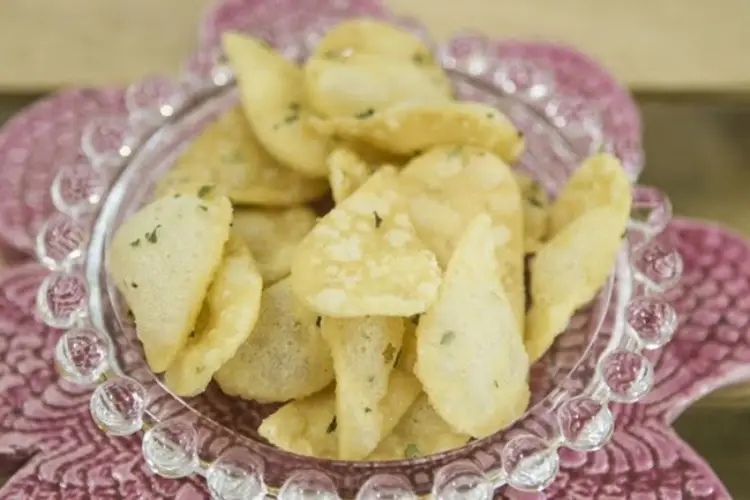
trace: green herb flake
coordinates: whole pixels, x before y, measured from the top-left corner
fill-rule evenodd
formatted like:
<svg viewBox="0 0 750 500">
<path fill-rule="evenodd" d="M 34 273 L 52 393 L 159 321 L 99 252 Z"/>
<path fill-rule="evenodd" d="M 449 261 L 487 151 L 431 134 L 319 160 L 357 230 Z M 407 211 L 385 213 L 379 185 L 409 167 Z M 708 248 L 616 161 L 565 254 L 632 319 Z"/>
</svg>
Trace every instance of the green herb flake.
<svg viewBox="0 0 750 500">
<path fill-rule="evenodd" d="M 426 56 L 422 53 L 417 52 L 419 53 L 415 53 L 412 57 L 413 62 L 417 64 L 424 64 L 427 60 Z"/>
<path fill-rule="evenodd" d="M 493 381 L 495 388 L 499 388 L 499 383 L 497 381 Z"/>
<path fill-rule="evenodd" d="M 535 207 L 542 208 L 543 206 L 542 202 L 535 197 L 533 196 L 528 198 L 527 197 L 527 202 L 531 204 L 531 205 Z"/>
<path fill-rule="evenodd" d="M 396 354 L 396 350 L 394 346 L 390 343 L 389 343 L 383 351 L 382 355 L 386 364 L 390 364 L 393 361 Z"/>
<path fill-rule="evenodd" d="M 447 345 L 451 343 L 454 340 L 455 336 L 455 332 L 451 331 L 447 331 L 443 333 L 443 334 L 440 341 L 440 345 Z"/>
<path fill-rule="evenodd" d="M 372 412 L 371 408 L 367 407 L 363 409 L 365 413 L 370 413 Z"/>
<path fill-rule="evenodd" d="M 373 212 L 375 225 L 376 228 L 380 228 L 380 227 L 382 224 L 383 220 L 379 215 L 377 212 Z"/>
<path fill-rule="evenodd" d="M 370 376 L 369 378 L 368 376 L 368 383 L 373 383 L 375 379 L 375 377 L 374 376 Z"/>
<path fill-rule="evenodd" d="M 210 185 L 205 185 L 200 187 L 197 193 L 197 194 L 199 198 L 203 198 L 207 195 L 213 190 L 214 186 Z"/>
<path fill-rule="evenodd" d="M 177 193 L 172 196 L 175 198 L 180 198 L 181 196 L 181 194 L 179 193 Z"/>
<path fill-rule="evenodd" d="M 421 453 L 419 449 L 416 444 L 412 443 L 411 443 L 406 446 L 404 453 L 405 458 L 409 459 L 414 458 L 421 456 Z"/>
<path fill-rule="evenodd" d="M 136 248 L 134 247 L 139 247 L 141 242 L 140 238 L 138 238 L 130 243 L 130 246 Z"/>
<path fill-rule="evenodd" d="M 299 118 L 299 114 L 296 113 L 288 115 L 284 118 L 284 123 L 286 124 L 290 124 L 295 122 L 300 119 Z"/>
<path fill-rule="evenodd" d="M 372 117 L 375 113 L 375 109 L 373 108 L 369 108 L 356 115 L 355 114 L 355 118 L 360 119 L 366 119 Z"/>
<path fill-rule="evenodd" d="M 199 209 L 200 209 L 205 212 L 209 211 L 208 210 L 208 207 L 204 205 L 199 205 Z"/>
<path fill-rule="evenodd" d="M 139 288 L 138 287 L 138 284 L 135 282 L 131 282 L 131 287 L 135 289 Z"/>
<path fill-rule="evenodd" d="M 494 112 L 488 112 L 486 116 L 487 116 L 488 119 L 492 119 L 496 116 Z"/>
<path fill-rule="evenodd" d="M 153 244 L 158 242 L 158 231 L 161 227 L 161 225 L 158 225 L 150 232 L 145 233 L 145 237 L 148 242 Z"/>
<path fill-rule="evenodd" d="M 328 434 L 330 434 L 336 431 L 337 427 L 337 419 L 335 415 L 327 427 L 326 432 Z"/>
</svg>

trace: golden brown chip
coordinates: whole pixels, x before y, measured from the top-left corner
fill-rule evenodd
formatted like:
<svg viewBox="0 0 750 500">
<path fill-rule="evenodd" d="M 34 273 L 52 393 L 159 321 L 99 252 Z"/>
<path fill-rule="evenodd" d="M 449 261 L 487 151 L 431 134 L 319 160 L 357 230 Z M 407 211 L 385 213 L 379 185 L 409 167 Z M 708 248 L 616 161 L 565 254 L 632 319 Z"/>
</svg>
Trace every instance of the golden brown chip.
<svg viewBox="0 0 750 500">
<path fill-rule="evenodd" d="M 403 318 L 393 317 L 369 316 L 360 318 L 323 318 L 322 335 L 331 351 L 336 381 L 336 409 L 338 424 L 338 446 L 340 458 L 354 460 L 363 459 L 373 451 L 383 436 L 383 416 L 378 410 L 379 404 L 387 394 L 390 375 L 401 347 L 404 331 Z"/>
<path fill-rule="evenodd" d="M 298 245 L 316 223 L 316 215 L 309 207 L 293 207 L 286 209 L 235 209 L 233 221 L 233 229 L 244 239 L 256 261 L 265 285 L 268 286 L 287 276 L 290 271 L 292 259 Z"/>
<path fill-rule="evenodd" d="M 332 359 L 327 347 L 321 336 L 321 318 L 301 304 L 293 295 L 289 279 L 285 279 L 264 290 L 262 295 L 260 314 L 252 333 L 236 352 L 235 356 L 221 367 L 215 375 L 215 380 L 223 391 L 229 395 L 264 402 L 281 402 L 310 395 L 324 388 L 334 380 Z"/>
<path fill-rule="evenodd" d="M 336 147 L 328 157 L 329 179 L 333 198 L 336 203 L 340 203 L 363 185 L 372 174 L 374 169 L 362 159 L 351 149 L 344 147 Z"/>
<path fill-rule="evenodd" d="M 149 366 L 156 374 L 165 371 L 185 344 L 194 326 L 213 276 L 221 261 L 224 244 L 229 237 L 232 209 L 228 198 L 203 191 L 199 188 L 191 194 L 161 198 L 142 208 L 117 229 L 108 252 L 107 268 L 133 314 Z"/>
<path fill-rule="evenodd" d="M 520 417 L 527 407 L 530 395 L 527 380 L 529 365 L 522 338 L 508 298 L 497 277 L 491 218 L 483 213 L 470 222 L 449 263 L 437 299 L 420 319 L 417 329 L 417 360 L 415 372 L 435 410 L 456 432 L 477 437 L 484 437 L 504 428 Z"/>
<path fill-rule="evenodd" d="M 309 116 L 304 97 L 304 77 L 301 69 L 278 54 L 261 41 L 247 35 L 236 33 L 226 33 L 223 38 L 224 50 L 235 73 L 244 110 L 259 141 L 271 155 L 284 165 L 305 175 L 324 178 L 327 174 L 326 159 L 331 148 L 330 141 L 304 125 Z"/>
<path fill-rule="evenodd" d="M 434 148 L 411 161 L 401 173 L 405 193 L 409 201 L 409 214 L 419 237 L 437 256 L 441 265 L 444 269 L 453 254 L 456 244 L 470 221 L 480 213 L 488 213 L 492 220 L 498 275 L 512 304 L 515 317 L 522 329 L 525 308 L 523 270 L 523 229 L 522 206 L 520 192 L 509 167 L 495 155 L 473 148 L 452 146 Z"/>
<path fill-rule="evenodd" d="M 524 249 L 526 253 L 532 253 L 536 252 L 547 237 L 548 227 L 549 198 L 541 186 L 532 179 L 526 175 L 514 172 L 514 176 L 521 190 L 523 202 L 524 232 Z"/>
<path fill-rule="evenodd" d="M 240 107 L 235 107 L 224 114 L 206 128 L 177 159 L 175 165 L 160 179 L 155 188 L 155 195 L 159 197 L 171 193 L 184 191 L 185 187 L 196 183 L 214 186 L 228 195 L 234 203 L 270 206 L 284 206 L 307 202 L 321 197 L 328 189 L 323 179 L 311 179 L 281 165 L 266 152 L 259 143 Z"/>
<path fill-rule="evenodd" d="M 605 284 L 613 269 L 622 241 L 625 223 L 619 210 L 607 207 L 591 209 L 580 216 L 542 246 L 531 263 L 531 280 L 530 291 L 532 304 L 526 318 L 525 345 L 531 361 L 537 360 L 549 349 L 557 335 L 564 330 L 575 311 L 595 297 L 598 290 Z"/>
<path fill-rule="evenodd" d="M 407 411 L 390 434 L 383 439 L 374 452 L 369 456 L 367 460 L 400 460 L 428 456 L 462 446 L 470 440 L 470 435 L 456 432 L 437 414 L 430 404 L 426 395 L 422 393 Z"/>
<path fill-rule="evenodd" d="M 401 60 L 386 56 L 369 54 L 354 54 L 344 59 L 310 59 L 304 67 L 307 98 L 310 106 L 320 117 L 355 117 L 361 114 L 385 109 L 390 106 L 405 102 L 440 103 L 452 101 L 452 91 L 445 83 L 445 79 L 435 76 L 431 66 L 430 71 L 408 59 Z"/>
<path fill-rule="evenodd" d="M 471 146 L 488 150 L 508 162 L 513 162 L 523 153 L 524 143 L 523 137 L 507 117 L 496 109 L 483 104 L 471 102 L 450 102 L 441 104 L 404 103 L 392 106 L 382 111 L 366 110 L 355 117 L 334 117 L 327 119 L 311 118 L 309 124 L 321 134 L 366 142 L 395 154 L 408 155 L 437 146 Z"/>
<path fill-rule="evenodd" d="M 397 172 L 391 167 L 382 167 L 357 191 L 321 219 L 299 246 L 293 261 L 291 277 L 295 293 L 308 307 L 322 315 L 337 317 L 349 317 L 373 315 L 406 316 L 423 312 L 434 298 L 440 281 L 441 272 L 434 254 L 424 246 L 417 237 L 408 215 L 406 201 L 399 191 Z"/>
<path fill-rule="evenodd" d="M 234 233 L 225 245 L 223 258 L 214 278 L 203 306 L 204 310 L 198 318 L 204 317 L 204 321 L 199 320 L 193 332 L 166 371 L 164 377 L 167 387 L 179 396 L 194 396 L 204 391 L 216 371 L 235 354 L 240 345 L 247 339 L 258 317 L 263 281 L 250 252 L 241 238 Z"/>
<path fill-rule="evenodd" d="M 602 153 L 589 158 L 576 170 L 551 207 L 549 213 L 550 233 L 553 237 L 586 212 L 596 207 L 609 207 L 617 213 L 616 226 L 623 228 L 629 217 L 632 198 L 632 188 L 627 175 L 620 161 L 610 154 Z"/>
</svg>

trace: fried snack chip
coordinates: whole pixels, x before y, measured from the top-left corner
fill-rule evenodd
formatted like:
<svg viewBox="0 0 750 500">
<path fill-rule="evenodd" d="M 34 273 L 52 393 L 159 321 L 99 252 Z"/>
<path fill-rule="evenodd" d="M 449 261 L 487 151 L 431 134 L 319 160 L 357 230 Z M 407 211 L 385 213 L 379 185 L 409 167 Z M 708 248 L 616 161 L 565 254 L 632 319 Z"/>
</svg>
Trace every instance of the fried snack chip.
<svg viewBox="0 0 750 500">
<path fill-rule="evenodd" d="M 398 354 L 395 367 L 403 370 L 409 373 L 413 373 L 417 358 L 417 352 L 416 329 L 418 324 L 419 316 L 417 315 L 405 319 L 404 324 L 405 327 L 401 351 Z"/>
<path fill-rule="evenodd" d="M 332 387 L 310 397 L 290 402 L 265 419 L 259 428 L 259 434 L 275 446 L 298 454 L 320 458 L 338 459 L 338 419 L 336 415 L 336 402 L 334 389 Z M 380 403 L 377 410 L 383 417 L 383 436 L 390 433 L 408 409 L 421 390 L 419 383 L 414 376 L 394 369 L 390 376 L 387 394 Z"/>
<path fill-rule="evenodd" d="M 329 189 L 323 179 L 311 179 L 281 165 L 265 151 L 258 141 L 240 107 L 235 107 L 226 112 L 204 130 L 177 159 L 174 166 L 160 179 L 155 188 L 156 197 L 180 191 L 181 187 L 196 183 L 211 185 L 227 193 L 234 203 L 270 206 L 284 206 L 307 202 L 321 197 Z"/>
<path fill-rule="evenodd" d="M 339 456 L 343 459 L 357 460 L 363 459 L 373 451 L 382 437 L 383 415 L 377 410 L 380 403 L 387 394 L 390 375 L 402 344 L 404 329 L 403 319 L 397 317 L 370 316 L 358 318 L 336 318 L 324 317 L 322 323 L 322 335 L 331 352 L 336 380 L 336 410 L 338 425 Z"/>
<path fill-rule="evenodd" d="M 322 315 L 337 317 L 349 317 L 373 315 L 406 316 L 423 312 L 435 297 L 441 277 L 441 272 L 434 254 L 420 242 L 409 219 L 406 201 L 399 191 L 398 176 L 394 167 L 382 167 L 357 191 L 321 219 L 299 246 L 292 264 L 291 278 L 295 293 L 308 307 Z"/>
<path fill-rule="evenodd" d="M 355 117 L 368 110 L 378 111 L 403 102 L 438 103 L 450 102 L 453 98 L 451 88 L 446 85 L 447 79 L 435 75 L 435 67 L 416 64 L 410 59 L 400 60 L 385 56 L 368 54 L 353 54 L 345 59 L 310 59 L 304 67 L 306 95 L 311 109 L 318 115 L 324 117 Z"/>
<path fill-rule="evenodd" d="M 489 215 L 481 214 L 471 221 L 459 242 L 449 263 L 437 299 L 420 319 L 417 329 L 417 360 L 415 372 L 436 411 L 456 432 L 477 437 L 484 437 L 504 428 L 521 416 L 527 407 L 530 395 L 527 379 L 529 363 L 520 332 L 508 299 L 502 286 L 497 279 L 492 223 Z"/>
<path fill-rule="evenodd" d="M 384 438 L 374 452 L 369 456 L 367 460 L 401 460 L 428 456 L 462 446 L 472 439 L 470 435 L 456 432 L 440 417 L 430 404 L 426 395 L 422 393 L 409 408 L 391 433 Z"/>
<path fill-rule="evenodd" d="M 166 370 L 184 346 L 194 326 L 213 276 L 221 261 L 224 245 L 229 237 L 232 209 L 228 198 L 208 192 L 204 186 L 186 194 L 161 198 L 142 208 L 117 229 L 108 252 L 107 268 L 133 314 L 149 366 L 156 374 Z"/>
<path fill-rule="evenodd" d="M 546 238 L 549 224 L 548 219 L 549 203 L 549 199 L 547 194 L 541 186 L 532 179 L 525 175 L 514 171 L 514 176 L 521 191 L 523 202 L 524 232 L 524 249 L 526 253 L 533 253 L 537 251 Z"/>
<path fill-rule="evenodd" d="M 346 147 L 337 147 L 332 151 L 327 160 L 329 171 L 329 181 L 333 198 L 336 204 L 340 203 L 363 185 L 372 174 L 374 169 L 367 163 L 354 151 Z"/>
<path fill-rule="evenodd" d="M 326 158 L 331 148 L 329 140 L 303 125 L 309 116 L 304 97 L 304 77 L 301 69 L 272 50 L 263 42 L 247 35 L 227 32 L 223 37 L 223 47 L 237 80 L 243 108 L 259 141 L 271 155 L 284 165 L 302 174 L 313 177 L 323 177 L 327 176 Z"/>
<path fill-rule="evenodd" d="M 580 167 L 576 170 L 551 207 L 549 213 L 550 235 L 554 236 L 586 212 L 596 207 L 608 207 L 615 211 L 620 216 L 616 220 L 616 227 L 623 228 L 630 215 L 632 196 L 632 188 L 627 175 L 620 161 L 610 154 L 602 153 L 593 156 L 584 161 Z"/>
<path fill-rule="evenodd" d="M 513 162 L 523 153 L 524 143 L 523 137 L 507 117 L 494 108 L 476 102 L 449 102 L 442 104 L 404 103 L 379 111 L 372 109 L 364 110 L 356 117 L 311 118 L 309 124 L 318 132 L 325 135 L 335 135 L 344 139 L 363 141 L 395 154 L 408 155 L 437 146 L 473 146 L 492 152 L 507 162 Z"/>
<path fill-rule="evenodd" d="M 287 276 L 290 271 L 292 259 L 298 245 L 316 223 L 316 216 L 313 210 L 307 207 L 293 207 L 285 209 L 235 209 L 233 221 L 233 229 L 244 239 L 256 261 L 265 285 L 268 286 Z"/>
<path fill-rule="evenodd" d="M 525 346 L 532 363 L 543 355 L 553 343 L 556 336 L 562 332 L 577 309 L 589 302 L 606 282 L 612 271 L 621 245 L 626 223 L 620 210 L 608 207 L 592 208 L 576 219 L 542 246 L 531 263 L 531 307 L 526 318 Z"/>
<path fill-rule="evenodd" d="M 260 273 L 247 246 L 238 235 L 232 234 L 225 246 L 223 258 L 210 287 L 197 323 L 193 333 L 165 372 L 164 379 L 167 387 L 179 396 L 194 396 L 204 391 L 216 371 L 235 354 L 240 345 L 248 338 L 258 317 L 263 283 Z"/>
<path fill-rule="evenodd" d="M 473 148 L 452 146 L 434 148 L 412 160 L 402 172 L 403 189 L 409 201 L 409 214 L 419 237 L 437 256 L 441 266 L 445 268 L 453 254 L 456 245 L 469 222 L 481 213 L 488 213 L 492 220 L 498 275 L 510 300 L 520 328 L 522 328 L 525 309 L 523 268 L 523 218 L 520 192 L 509 167 L 496 156 L 483 150 Z"/>
<path fill-rule="evenodd" d="M 292 292 L 288 277 L 266 289 L 262 294 L 260 314 L 253 330 L 248 338 L 240 347 L 233 358 L 223 365 L 217 372 L 214 378 L 222 390 L 229 395 L 264 402 L 281 402 L 310 395 L 324 388 L 334 380 L 333 362 L 327 347 L 321 336 L 321 318 L 301 304 Z"/>
</svg>

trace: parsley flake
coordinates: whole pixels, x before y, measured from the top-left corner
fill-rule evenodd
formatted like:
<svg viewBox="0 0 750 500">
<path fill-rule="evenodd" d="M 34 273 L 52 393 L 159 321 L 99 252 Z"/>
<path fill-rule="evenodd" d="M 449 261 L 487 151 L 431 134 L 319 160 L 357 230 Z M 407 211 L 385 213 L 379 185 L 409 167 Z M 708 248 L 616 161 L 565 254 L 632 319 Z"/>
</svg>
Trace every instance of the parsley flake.
<svg viewBox="0 0 750 500">
<path fill-rule="evenodd" d="M 138 284 L 135 282 L 131 282 L 131 287 L 135 289 L 138 288 Z"/>
<path fill-rule="evenodd" d="M 214 186 L 210 185 L 205 185 L 200 187 L 197 193 L 198 197 L 201 198 L 205 197 L 207 195 L 213 190 Z"/>
<path fill-rule="evenodd" d="M 382 224 L 383 220 L 379 215 L 377 212 L 373 212 L 374 215 L 375 227 L 379 229 Z"/>
<path fill-rule="evenodd" d="M 389 343 L 383 351 L 383 353 L 382 353 L 385 363 L 389 364 L 393 361 L 396 354 L 396 350 L 394 346 L 390 343 Z"/>
<path fill-rule="evenodd" d="M 420 53 L 415 53 L 412 57 L 413 62 L 417 64 L 424 64 L 426 61 L 426 57 L 424 54 Z"/>
<path fill-rule="evenodd" d="M 451 331 L 448 331 L 444 332 L 440 341 L 440 345 L 447 345 L 449 344 L 454 340 L 455 336 L 455 332 Z"/>
<path fill-rule="evenodd" d="M 130 246 L 133 247 L 139 247 L 141 242 L 140 239 L 141 238 L 138 238 L 130 243 Z"/>
<path fill-rule="evenodd" d="M 499 388 L 499 383 L 497 381 L 493 381 L 495 388 Z"/>
<path fill-rule="evenodd" d="M 205 212 L 207 212 L 209 208 L 204 205 L 199 205 L 199 209 L 200 209 Z"/>
<path fill-rule="evenodd" d="M 154 228 L 151 232 L 145 233 L 145 237 L 148 242 L 153 244 L 157 242 L 158 240 L 158 231 L 161 227 L 161 225 L 158 225 L 154 227 Z"/>
<path fill-rule="evenodd" d="M 337 417 L 336 419 L 335 415 L 329 424 L 326 430 L 326 434 L 330 434 L 337 430 Z"/>
<path fill-rule="evenodd" d="M 375 113 L 375 112 L 374 108 L 369 108 L 356 115 L 355 114 L 355 118 L 360 119 L 366 119 L 372 117 Z"/>
<path fill-rule="evenodd" d="M 365 413 L 370 413 L 372 412 L 371 408 L 367 407 L 364 410 Z"/>
<path fill-rule="evenodd" d="M 421 453 L 416 444 L 412 443 L 411 443 L 406 446 L 404 454 L 407 459 L 420 457 Z"/>
<path fill-rule="evenodd" d="M 495 117 L 495 114 L 492 112 L 488 112 L 486 116 L 487 116 L 488 119 L 491 119 Z"/>
</svg>

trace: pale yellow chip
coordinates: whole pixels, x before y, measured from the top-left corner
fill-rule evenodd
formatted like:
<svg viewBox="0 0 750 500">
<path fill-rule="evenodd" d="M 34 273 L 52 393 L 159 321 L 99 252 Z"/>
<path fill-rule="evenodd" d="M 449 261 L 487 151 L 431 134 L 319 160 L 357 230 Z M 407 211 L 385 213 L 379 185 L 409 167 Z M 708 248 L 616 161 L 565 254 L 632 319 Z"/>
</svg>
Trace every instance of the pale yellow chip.
<svg viewBox="0 0 750 500">
<path fill-rule="evenodd" d="M 378 406 L 387 393 L 390 375 L 401 347 L 404 333 L 404 320 L 397 317 L 370 316 L 359 318 L 323 318 L 322 335 L 331 352 L 336 380 L 336 410 L 338 425 L 339 456 L 343 459 L 356 460 L 363 459 L 373 451 L 383 435 L 383 416 L 378 410 Z"/>
<path fill-rule="evenodd" d="M 605 284 L 613 269 L 622 241 L 625 223 L 619 210 L 607 207 L 590 209 L 568 225 L 540 248 L 530 265 L 531 281 L 530 289 L 531 307 L 526 318 L 525 342 L 527 351 L 532 362 L 538 359 L 549 349 L 557 335 L 563 332 L 575 311 L 595 297 L 598 290 Z"/>
<path fill-rule="evenodd" d="M 602 153 L 593 156 L 584 161 L 580 167 L 576 170 L 551 207 L 549 213 L 550 235 L 554 236 L 586 212 L 596 207 L 608 207 L 618 214 L 615 226 L 623 228 L 630 215 L 632 196 L 632 188 L 627 175 L 620 161 L 610 154 Z"/>
<path fill-rule="evenodd" d="M 255 260 L 263 278 L 264 284 L 268 286 L 287 276 L 290 271 L 292 259 L 298 245 L 316 223 L 316 216 L 313 210 L 307 207 L 293 207 L 285 209 L 235 209 L 233 221 L 233 228 L 246 242 Z"/>
<path fill-rule="evenodd" d="M 463 446 L 471 439 L 470 435 L 456 432 L 440 417 L 430 404 L 426 394 L 421 394 L 398 423 L 391 434 L 387 435 L 372 454 L 368 458 L 368 460 L 400 460 L 424 457 Z"/>
<path fill-rule="evenodd" d="M 548 231 L 549 221 L 549 199 L 547 194 L 540 185 L 531 178 L 523 174 L 514 172 L 514 176 L 521 190 L 523 201 L 524 233 L 524 249 L 526 253 L 532 253 L 536 252 L 546 239 Z"/>
<path fill-rule="evenodd" d="M 285 166 L 308 176 L 323 177 L 327 176 L 326 158 L 331 148 L 329 140 L 304 125 L 310 115 L 305 102 L 303 73 L 301 69 L 272 50 L 263 42 L 247 35 L 228 33 L 223 36 L 223 48 L 236 77 L 244 110 L 259 141 L 269 153 Z"/>
<path fill-rule="evenodd" d="M 389 57 L 393 59 L 405 59 L 430 58 L 429 50 L 417 36 L 392 24 L 372 19 L 359 18 L 340 22 L 326 32 L 316 45 L 311 57 L 316 58 L 347 58 L 354 54 L 376 54 Z"/>
<path fill-rule="evenodd" d="M 216 273 L 203 306 L 204 310 L 199 316 L 206 319 L 198 322 L 194 330 L 183 347 L 165 372 L 164 379 L 167 387 L 179 396 L 194 396 L 204 391 L 216 371 L 235 354 L 240 345 L 248 338 L 258 317 L 263 284 L 261 276 L 245 243 L 234 233 L 229 239 L 225 246 L 223 259 Z"/>
<path fill-rule="evenodd" d="M 336 416 L 336 401 L 334 389 L 330 388 L 309 397 L 290 402 L 264 420 L 259 428 L 259 434 L 275 446 L 298 454 L 320 458 L 338 459 L 338 420 Z M 376 411 L 383 416 L 383 435 L 389 434 L 394 428 L 420 392 L 420 385 L 414 376 L 394 369 L 390 376 L 387 394 L 381 401 Z"/>
<path fill-rule="evenodd" d="M 355 117 L 385 109 L 393 105 L 405 102 L 436 103 L 450 102 L 453 98 L 452 90 L 445 85 L 446 79 L 436 76 L 434 67 L 420 65 L 409 59 L 398 60 L 388 56 L 370 54 L 354 54 L 344 59 L 311 58 L 304 67 L 306 92 L 310 108 L 322 117 Z"/>
<path fill-rule="evenodd" d="M 284 279 L 266 289 L 262 294 L 260 315 L 252 332 L 233 357 L 219 369 L 214 378 L 225 394 L 263 402 L 281 402 L 310 395 L 324 388 L 334 380 L 333 362 L 327 347 L 321 336 L 321 318 L 300 303 L 292 292 L 289 279 Z"/>
<path fill-rule="evenodd" d="M 471 102 L 449 102 L 442 104 L 405 103 L 392 106 L 382 111 L 363 113 L 355 117 L 311 118 L 309 124 L 321 134 L 333 135 L 349 140 L 361 140 L 395 154 L 409 155 L 437 146 L 453 145 L 478 147 L 496 154 L 507 162 L 514 162 L 523 152 L 524 138 L 507 117 L 494 108 L 483 104 Z"/>
<path fill-rule="evenodd" d="M 203 193 L 203 198 L 196 193 L 161 198 L 142 208 L 119 227 L 112 240 L 108 254 L 107 268 L 133 314 L 149 367 L 157 374 L 165 371 L 185 344 L 194 326 L 213 276 L 221 261 L 224 245 L 229 237 L 232 208 L 227 197 Z"/>
<path fill-rule="evenodd" d="M 423 312 L 435 297 L 441 277 L 441 272 L 434 254 L 424 246 L 417 236 L 409 218 L 406 201 L 399 191 L 397 172 L 391 167 L 382 167 L 357 191 L 321 219 L 299 246 L 293 261 L 291 277 L 295 293 L 308 307 L 322 315 L 337 317 L 349 317 L 373 315 L 408 316 Z"/>
<path fill-rule="evenodd" d="M 469 222 L 480 213 L 488 213 L 492 220 L 492 234 L 496 252 L 498 275 L 510 300 L 521 331 L 525 314 L 523 244 L 523 217 L 521 197 L 518 186 L 509 167 L 495 155 L 475 148 L 452 146 L 434 148 L 411 161 L 402 172 L 403 188 L 409 201 L 410 216 L 419 237 L 436 254 L 441 265 L 445 268 L 452 256 L 457 243 Z"/>
<path fill-rule="evenodd" d="M 328 157 L 329 181 L 334 202 L 338 204 L 340 203 L 363 185 L 372 174 L 374 169 L 367 163 L 354 151 L 346 147 L 336 147 Z"/>
<path fill-rule="evenodd" d="M 506 294 L 496 277 L 497 273 L 491 219 L 483 213 L 470 222 L 448 265 L 438 298 L 420 319 L 417 329 L 417 360 L 415 372 L 436 411 L 456 432 L 477 437 L 483 437 L 505 428 L 521 416 L 527 407 L 530 395 L 527 379 L 529 364 L 523 341 Z"/>
<path fill-rule="evenodd" d="M 307 202 L 321 197 L 328 189 L 323 179 L 311 179 L 283 166 L 268 154 L 259 143 L 240 107 L 234 107 L 207 127 L 200 134 L 177 159 L 174 166 L 160 179 L 155 188 L 155 196 L 160 196 L 184 190 L 185 186 L 196 183 L 213 186 L 227 194 L 234 203 L 270 206 L 284 206 Z"/>
</svg>

